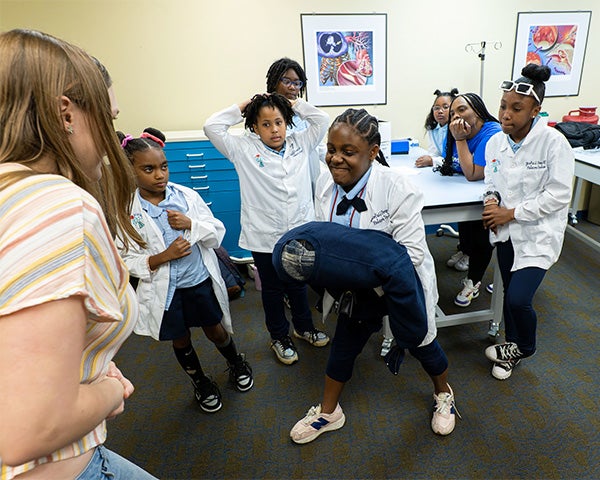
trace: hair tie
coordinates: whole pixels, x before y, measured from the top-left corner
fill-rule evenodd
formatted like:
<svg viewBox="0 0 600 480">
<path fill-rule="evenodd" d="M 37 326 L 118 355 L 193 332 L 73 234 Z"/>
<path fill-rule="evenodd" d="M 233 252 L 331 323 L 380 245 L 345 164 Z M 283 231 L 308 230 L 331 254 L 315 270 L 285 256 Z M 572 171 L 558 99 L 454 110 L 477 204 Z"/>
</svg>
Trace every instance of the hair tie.
<svg viewBox="0 0 600 480">
<path fill-rule="evenodd" d="M 164 144 L 165 145 L 163 141 L 157 137 L 149 133 L 145 132 L 143 132 L 140 136 L 140 138 L 147 138 L 153 141 L 158 144 L 161 148 L 164 148 Z"/>
<path fill-rule="evenodd" d="M 123 139 L 121 143 L 121 147 L 124 149 L 128 143 L 129 141 L 133 140 L 133 137 L 131 135 L 127 134 Z"/>
</svg>

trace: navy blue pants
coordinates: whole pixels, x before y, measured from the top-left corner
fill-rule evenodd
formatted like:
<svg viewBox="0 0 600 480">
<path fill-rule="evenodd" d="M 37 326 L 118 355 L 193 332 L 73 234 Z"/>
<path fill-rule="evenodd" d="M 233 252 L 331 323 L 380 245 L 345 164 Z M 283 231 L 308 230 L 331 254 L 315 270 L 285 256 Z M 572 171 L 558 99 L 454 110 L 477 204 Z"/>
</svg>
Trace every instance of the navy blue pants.
<svg viewBox="0 0 600 480">
<path fill-rule="evenodd" d="M 503 310 L 506 341 L 516 343 L 520 351 L 527 356 L 534 355 L 536 348 L 537 315 L 532 305 L 533 298 L 545 275 L 546 270 L 535 267 L 529 267 L 511 272 L 514 259 L 514 251 L 512 243 L 509 239 L 508 241 L 496 245 L 498 261 L 504 287 L 504 299 Z"/>
<path fill-rule="evenodd" d="M 371 298 L 371 302 L 364 304 L 365 308 L 358 308 L 359 312 L 353 312 L 352 319 L 340 314 L 332 341 L 330 353 L 326 369 L 326 375 L 337 381 L 345 383 L 351 379 L 356 358 L 364 348 L 372 334 L 378 332 L 382 326 L 382 317 L 385 313 L 385 301 L 382 310 L 381 299 L 375 299 Z M 431 343 L 420 347 L 414 347 L 408 349 L 412 356 L 419 360 L 425 371 L 431 376 L 441 375 L 448 367 L 448 360 L 438 341 L 434 339 Z M 367 299 L 369 295 L 375 295 L 374 291 L 355 291 L 359 301 Z"/>
<path fill-rule="evenodd" d="M 261 293 L 266 326 L 273 340 L 281 339 L 290 334 L 290 326 L 285 313 L 284 294 L 287 294 L 291 308 L 292 324 L 298 333 L 314 330 L 311 311 L 308 302 L 306 284 L 290 279 L 280 279 L 274 268 L 271 253 L 251 252 L 258 270 L 262 287 Z"/>
<path fill-rule="evenodd" d="M 290 278 L 290 264 L 296 262 L 292 272 L 297 279 L 301 278 L 312 285 L 324 287 L 335 297 L 346 291 L 352 291 L 355 299 L 351 316 L 339 314 L 327 367 L 327 376 L 343 383 L 350 379 L 355 360 L 363 349 L 371 335 L 381 329 L 383 315 L 389 315 L 391 329 L 397 344 L 401 349 L 406 349 L 420 361 L 427 373 L 434 376 L 443 373 L 448 365 L 447 358 L 436 340 L 423 347 L 419 347 L 428 331 L 426 304 L 421 283 L 405 247 L 394 240 L 389 234 L 380 231 L 354 229 L 330 222 L 310 222 L 289 232 L 280 239 L 274 248 L 273 257 L 274 266 L 281 278 Z M 301 260 L 287 256 L 289 244 L 294 240 L 299 241 L 310 250 Z M 382 298 L 373 291 L 375 287 L 381 287 L 384 293 Z"/>
<path fill-rule="evenodd" d="M 469 266 L 467 276 L 475 284 L 481 281 L 491 260 L 493 252 L 493 247 L 490 243 L 489 238 L 489 231 L 483 227 L 483 221 L 479 221 L 458 222 L 459 238 L 459 242 L 461 251 L 469 256 Z"/>
</svg>

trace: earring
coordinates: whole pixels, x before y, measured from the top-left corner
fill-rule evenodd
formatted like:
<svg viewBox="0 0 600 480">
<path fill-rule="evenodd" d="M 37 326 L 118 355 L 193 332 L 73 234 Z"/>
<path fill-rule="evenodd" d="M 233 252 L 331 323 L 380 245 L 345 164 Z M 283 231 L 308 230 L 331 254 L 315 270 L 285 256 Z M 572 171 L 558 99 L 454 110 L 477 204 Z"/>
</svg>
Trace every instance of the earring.
<svg viewBox="0 0 600 480">
<path fill-rule="evenodd" d="M 68 125 L 66 129 L 69 134 L 73 134 L 74 131 L 72 125 Z"/>
</svg>

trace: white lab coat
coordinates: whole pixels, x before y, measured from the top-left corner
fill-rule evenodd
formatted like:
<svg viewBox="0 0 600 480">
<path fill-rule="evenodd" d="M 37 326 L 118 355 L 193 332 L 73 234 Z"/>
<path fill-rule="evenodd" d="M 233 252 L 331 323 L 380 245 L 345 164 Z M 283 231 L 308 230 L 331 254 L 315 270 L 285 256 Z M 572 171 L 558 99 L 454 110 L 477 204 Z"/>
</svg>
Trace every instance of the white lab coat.
<svg viewBox="0 0 600 480">
<path fill-rule="evenodd" d="M 134 330 L 137 334 L 150 336 L 158 340 L 162 320 L 165 309 L 168 287 L 170 279 L 170 262 L 161 265 L 154 271 L 150 271 L 148 261 L 149 257 L 163 252 L 167 247 L 164 242 L 162 234 L 155 222 L 142 208 L 136 190 L 131 211 L 132 223 L 147 245 L 145 250 L 134 243 L 126 250 L 121 242 L 117 242 L 122 257 L 132 275 L 140 279 L 136 291 L 140 306 L 139 320 Z M 214 217 L 211 211 L 199 195 L 191 189 L 181 185 L 169 183 L 169 185 L 182 192 L 188 205 L 188 212 L 184 212 L 192 221 L 191 230 L 185 230 L 183 237 L 192 244 L 196 243 L 200 249 L 203 261 L 212 280 L 214 292 L 223 313 L 222 324 L 228 332 L 233 333 L 226 287 L 221 274 L 214 248 L 218 248 L 225 234 L 225 228 L 222 222 Z"/>
<path fill-rule="evenodd" d="M 515 220 L 499 227 L 496 235 L 490 230 L 490 240 L 493 244 L 511 239 L 515 253 L 512 271 L 529 267 L 536 267 L 547 269 L 558 260 L 562 247 L 568 216 L 568 209 L 571 197 L 574 171 L 574 154 L 566 138 L 558 131 L 538 121 L 524 139 L 521 147 L 514 153 L 510 145 L 506 134 L 499 132 L 490 139 L 486 147 L 485 191 L 498 191 L 501 196 L 501 206 L 514 210 Z"/>
<path fill-rule="evenodd" d="M 325 135 L 329 121 L 328 115 L 299 98 L 294 105 L 294 112 L 310 124 L 306 130 L 292 132 L 286 136 L 286 150 L 283 158 L 267 148 L 257 135 L 248 131 L 243 135 L 234 135 L 227 132 L 230 127 L 239 123 L 243 120 L 239 107 L 235 105 L 214 114 L 209 118 L 204 126 L 204 132 L 215 147 L 233 163 L 238 174 L 240 184 L 241 204 L 241 231 L 239 242 L 240 248 L 263 253 L 271 253 L 275 244 L 281 236 L 291 229 L 314 219 L 314 210 L 309 162 L 309 154 L 314 151 Z"/>
<path fill-rule="evenodd" d="M 360 214 L 360 228 L 383 231 L 391 235 L 399 243 L 406 247 L 423 287 L 426 303 L 428 319 L 428 331 L 421 345 L 426 345 L 432 342 L 436 336 L 435 310 L 439 297 L 437 287 L 434 262 L 427 245 L 423 220 L 421 214 L 424 203 L 423 194 L 403 175 L 379 164 L 375 160 L 363 197 L 368 209 Z M 315 200 L 316 218 L 320 221 L 330 221 L 332 212 L 333 180 L 329 171 L 321 174 L 317 183 L 317 196 Z"/>
</svg>

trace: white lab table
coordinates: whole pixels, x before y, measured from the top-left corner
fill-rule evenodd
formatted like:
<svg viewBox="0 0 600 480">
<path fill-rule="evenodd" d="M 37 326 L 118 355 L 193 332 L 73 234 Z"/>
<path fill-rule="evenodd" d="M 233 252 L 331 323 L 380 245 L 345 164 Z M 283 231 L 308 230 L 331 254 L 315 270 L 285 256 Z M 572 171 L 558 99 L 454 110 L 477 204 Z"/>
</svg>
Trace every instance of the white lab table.
<svg viewBox="0 0 600 480">
<path fill-rule="evenodd" d="M 410 179 L 424 194 L 425 204 L 422 214 L 425 225 L 436 225 L 446 223 L 474 220 L 481 220 L 482 210 L 482 196 L 484 188 L 483 181 L 469 182 L 463 175 L 442 176 L 430 167 L 418 168 L 414 166 L 415 161 L 418 156 L 427 153 L 423 148 L 412 148 L 407 155 L 391 155 L 390 167 L 407 175 Z M 490 309 L 445 315 L 438 305 L 437 312 L 437 327 L 457 325 L 492 320 L 495 324 L 500 324 L 502 317 L 503 289 L 499 269 L 495 267 L 495 255 L 492 262 L 494 269 L 494 292 L 491 297 Z"/>
<path fill-rule="evenodd" d="M 600 185 L 600 149 L 589 150 L 585 150 L 580 147 L 573 149 L 575 157 L 575 182 L 574 191 L 569 212 L 570 221 L 572 225 L 567 225 L 567 232 L 575 236 L 596 250 L 600 252 L 600 243 L 582 232 L 576 229 L 573 225 L 577 224 L 576 212 L 581 200 L 583 181 L 586 180 L 596 185 Z"/>
</svg>

